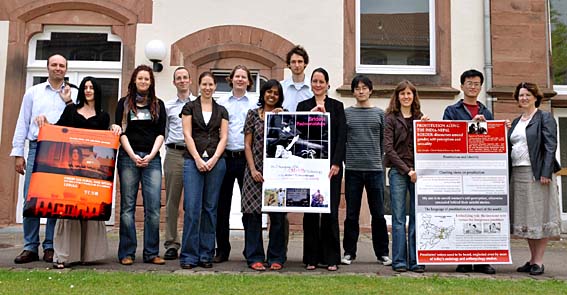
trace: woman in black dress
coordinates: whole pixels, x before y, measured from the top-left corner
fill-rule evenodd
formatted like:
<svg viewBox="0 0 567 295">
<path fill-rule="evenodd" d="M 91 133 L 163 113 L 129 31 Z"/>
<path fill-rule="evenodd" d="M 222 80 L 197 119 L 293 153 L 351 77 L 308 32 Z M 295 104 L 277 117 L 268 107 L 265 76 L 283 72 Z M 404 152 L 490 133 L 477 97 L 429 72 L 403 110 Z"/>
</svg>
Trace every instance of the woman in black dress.
<svg viewBox="0 0 567 295">
<path fill-rule="evenodd" d="M 98 260 L 105 259 L 107 254 L 107 247 L 106 229 L 104 221 L 99 221 L 58 219 L 56 224 L 54 238 L 54 267 L 61 269 L 73 263 L 82 262 L 90 262 Z M 62 126 L 90 129 L 105 130 L 109 129 L 110 115 L 101 109 L 101 93 L 100 88 L 95 78 L 91 77 L 85 77 L 82 81 L 80 85 L 77 97 L 77 104 L 70 104 L 64 110 L 59 120 L 56 124 Z M 121 127 L 117 125 L 112 125 L 111 130 L 118 136 L 121 132 Z M 73 147 L 71 153 L 80 153 L 80 149 Z M 70 95 L 70 91 L 66 91 L 67 95 Z M 76 155 L 82 158 L 82 154 Z"/>
<path fill-rule="evenodd" d="M 340 191 L 343 172 L 342 166 L 345 154 L 346 130 L 346 122 L 343 103 L 327 96 L 327 91 L 329 87 L 329 74 L 324 68 L 318 68 L 313 71 L 311 78 L 311 88 L 315 96 L 298 104 L 297 111 L 330 112 L 331 123 L 330 158 L 331 166 L 329 171 L 331 200 L 330 205 L 330 214 L 305 213 L 303 221 L 304 237 L 304 245 L 303 262 L 308 270 L 314 270 L 317 265 L 326 265 L 329 271 L 336 271 L 340 262 L 340 244 L 338 214 L 338 208 L 340 200 Z"/>
</svg>

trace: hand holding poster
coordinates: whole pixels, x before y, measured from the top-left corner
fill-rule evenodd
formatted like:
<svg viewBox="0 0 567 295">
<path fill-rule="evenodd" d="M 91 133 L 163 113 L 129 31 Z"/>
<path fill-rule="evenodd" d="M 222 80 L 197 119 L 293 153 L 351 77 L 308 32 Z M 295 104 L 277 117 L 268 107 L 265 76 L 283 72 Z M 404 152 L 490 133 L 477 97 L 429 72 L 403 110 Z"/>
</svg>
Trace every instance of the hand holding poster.
<svg viewBox="0 0 567 295">
<path fill-rule="evenodd" d="M 457 121 L 415 121 L 415 167 L 418 177 L 416 184 L 416 238 L 418 264 L 498 264 L 511 263 L 509 240 L 508 162 L 506 129 L 504 121 L 475 122 Z"/>
<path fill-rule="evenodd" d="M 328 175 L 330 167 L 329 150 L 330 126 L 330 118 L 328 113 L 296 112 L 298 113 L 266 113 L 265 130 L 264 163 L 263 174 L 264 180 L 263 187 L 262 212 L 295 212 L 330 213 L 330 182 Z"/>
<path fill-rule="evenodd" d="M 46 125 L 40 129 L 37 146 L 37 150 L 28 193 L 24 210 L 24 217 L 40 217 L 74 219 L 107 220 L 111 217 L 112 198 L 116 153 L 120 139 L 110 131 L 105 131 Z"/>
</svg>

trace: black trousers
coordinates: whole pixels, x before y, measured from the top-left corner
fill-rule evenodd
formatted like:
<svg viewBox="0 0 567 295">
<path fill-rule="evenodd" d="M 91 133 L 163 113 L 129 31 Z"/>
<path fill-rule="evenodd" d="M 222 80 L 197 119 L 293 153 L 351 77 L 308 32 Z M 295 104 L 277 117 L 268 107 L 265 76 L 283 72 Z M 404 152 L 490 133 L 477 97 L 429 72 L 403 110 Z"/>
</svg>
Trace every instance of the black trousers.
<svg viewBox="0 0 567 295">
<path fill-rule="evenodd" d="M 226 171 L 221 187 L 218 205 L 217 214 L 216 237 L 216 241 L 217 247 L 215 255 L 228 259 L 231 249 L 229 238 L 230 236 L 230 222 L 229 224 L 233 189 L 235 180 L 237 179 L 240 190 L 243 186 L 243 179 L 246 162 L 244 156 L 236 158 L 230 157 L 225 157 Z"/>
<path fill-rule="evenodd" d="M 327 214 L 309 213 L 304 214 L 303 223 L 304 236 L 303 251 L 303 263 L 307 265 L 338 265 L 340 262 L 340 237 L 339 232 L 338 209 L 340 201 L 340 197 L 341 185 L 343 173 L 341 168 L 339 173 L 331 178 L 331 187 L 330 192 L 331 196 L 330 209 L 331 213 Z"/>
</svg>

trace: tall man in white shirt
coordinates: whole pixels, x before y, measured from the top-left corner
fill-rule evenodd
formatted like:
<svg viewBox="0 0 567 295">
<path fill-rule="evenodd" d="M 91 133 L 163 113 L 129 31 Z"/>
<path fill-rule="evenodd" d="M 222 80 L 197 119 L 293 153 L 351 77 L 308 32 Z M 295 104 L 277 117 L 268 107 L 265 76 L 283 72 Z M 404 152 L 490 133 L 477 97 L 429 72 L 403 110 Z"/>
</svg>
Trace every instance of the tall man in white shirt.
<svg viewBox="0 0 567 295">
<path fill-rule="evenodd" d="M 64 80 L 67 70 L 67 61 L 62 55 L 54 54 L 49 57 L 47 61 L 48 78 L 46 82 L 31 87 L 25 91 L 13 139 L 11 155 L 15 158 L 15 169 L 18 174 L 25 175 L 24 190 L 24 203 L 27 196 L 32 172 L 34 164 L 39 130 L 44 124 L 53 124 L 57 122 L 66 105 L 73 103 L 69 86 L 65 84 Z M 40 244 L 39 240 L 40 218 L 23 217 L 24 250 L 13 260 L 17 264 L 30 262 L 39 260 L 38 249 Z M 43 244 L 43 260 L 47 262 L 53 262 L 53 236 L 56 219 L 48 218 L 45 230 L 45 238 Z M 29 140 L 29 148 L 27 162 L 24 156 L 25 140 Z"/>
<path fill-rule="evenodd" d="M 309 57 L 303 46 L 297 45 L 288 52 L 286 56 L 286 62 L 292 73 L 291 77 L 282 81 L 281 82 L 284 94 L 284 99 L 283 108 L 291 112 L 295 112 L 298 104 L 300 102 L 310 98 L 313 96 L 310 86 L 309 78 L 305 74 L 305 69 L 309 62 Z"/>
<path fill-rule="evenodd" d="M 249 70 L 244 65 L 237 65 L 232 71 L 229 76 L 229 84 L 233 91 L 227 96 L 220 98 L 217 102 L 226 108 L 229 114 L 229 121 L 228 140 L 225 151 L 226 173 L 221 188 L 218 205 L 217 216 L 216 236 L 217 248 L 213 262 L 220 263 L 228 260 L 230 254 L 231 248 L 229 240 L 230 228 L 230 214 L 232 195 L 235 179 L 237 180 L 240 188 L 243 186 L 243 179 L 246 162 L 244 151 L 244 124 L 248 110 L 257 108 L 258 99 L 255 97 L 251 97 L 247 91 L 253 88 L 253 81 Z"/>
<path fill-rule="evenodd" d="M 175 98 L 167 101 L 165 105 L 167 115 L 166 136 L 165 142 L 166 150 L 166 154 L 164 162 L 164 169 L 166 193 L 166 226 L 164 246 L 166 250 L 163 259 L 170 260 L 178 259 L 178 251 L 181 244 L 177 229 L 179 212 L 179 206 L 183 189 L 183 176 L 184 154 L 186 150 L 181 119 L 179 116 L 183 107 L 186 103 L 195 99 L 191 94 L 190 89 L 192 82 L 187 68 L 183 67 L 179 67 L 174 71 L 173 78 L 173 83 L 177 90 L 177 94 Z"/>
<path fill-rule="evenodd" d="M 290 112 L 295 112 L 298 104 L 299 103 L 312 97 L 313 95 L 310 86 L 311 84 L 309 78 L 305 73 L 305 70 L 309 62 L 309 57 L 305 49 L 300 45 L 296 45 L 286 54 L 286 61 L 288 68 L 292 71 L 292 76 L 287 79 L 281 81 L 284 94 L 284 101 L 283 105 L 284 109 Z M 286 250 L 287 248 L 289 233 L 289 223 L 286 215 L 284 227 Z"/>
</svg>

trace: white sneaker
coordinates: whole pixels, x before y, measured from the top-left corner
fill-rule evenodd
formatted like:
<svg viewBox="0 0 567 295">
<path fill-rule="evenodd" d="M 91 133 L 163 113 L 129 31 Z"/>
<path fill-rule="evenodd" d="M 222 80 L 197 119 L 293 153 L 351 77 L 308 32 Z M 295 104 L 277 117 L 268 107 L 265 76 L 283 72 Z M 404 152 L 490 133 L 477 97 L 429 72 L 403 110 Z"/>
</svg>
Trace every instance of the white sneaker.
<svg viewBox="0 0 567 295">
<path fill-rule="evenodd" d="M 382 256 L 378 258 L 378 263 L 385 265 L 383 266 L 388 266 L 392 264 L 392 260 L 387 256 Z"/>
<path fill-rule="evenodd" d="M 350 265 L 354 259 L 353 260 L 352 256 L 347 254 L 348 255 L 344 255 L 341 260 L 341 263 L 345 265 Z"/>
</svg>

